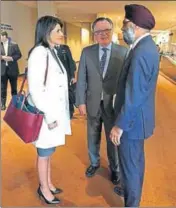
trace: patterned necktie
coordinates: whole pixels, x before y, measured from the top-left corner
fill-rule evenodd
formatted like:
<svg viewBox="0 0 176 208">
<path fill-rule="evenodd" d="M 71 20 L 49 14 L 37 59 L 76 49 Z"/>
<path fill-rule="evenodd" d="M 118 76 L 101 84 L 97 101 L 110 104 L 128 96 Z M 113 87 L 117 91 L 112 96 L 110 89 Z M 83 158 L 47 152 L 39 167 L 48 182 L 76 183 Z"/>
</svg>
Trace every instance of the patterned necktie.
<svg viewBox="0 0 176 208">
<path fill-rule="evenodd" d="M 102 73 L 103 74 L 105 66 L 107 55 L 107 50 L 109 49 L 105 48 L 102 48 L 103 52 L 104 52 L 101 58 L 100 63 L 100 69 Z"/>
</svg>

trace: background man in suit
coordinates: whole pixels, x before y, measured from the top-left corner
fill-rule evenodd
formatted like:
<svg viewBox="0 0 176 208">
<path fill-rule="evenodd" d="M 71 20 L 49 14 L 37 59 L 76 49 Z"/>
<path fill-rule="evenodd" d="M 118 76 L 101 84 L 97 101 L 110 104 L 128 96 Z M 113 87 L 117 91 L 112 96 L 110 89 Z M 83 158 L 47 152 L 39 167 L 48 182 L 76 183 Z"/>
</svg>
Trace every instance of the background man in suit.
<svg viewBox="0 0 176 208">
<path fill-rule="evenodd" d="M 65 68 L 67 72 L 69 88 L 69 100 L 70 114 L 70 118 L 74 117 L 73 116 L 74 110 L 75 98 L 75 92 L 74 94 L 76 83 L 75 85 L 76 81 L 75 78 L 76 64 L 72 57 L 72 55 L 69 46 L 65 45 L 60 45 L 56 47 L 58 57 L 59 57 Z"/>
<path fill-rule="evenodd" d="M 109 18 L 101 17 L 96 19 L 92 25 L 92 29 L 94 34 L 95 40 L 99 43 L 87 47 L 83 49 L 80 61 L 78 72 L 78 77 L 76 95 L 76 103 L 79 109 L 81 115 L 87 115 L 88 150 L 91 164 L 86 171 L 86 176 L 89 177 L 93 176 L 96 172 L 100 165 L 100 154 L 99 156 L 101 134 L 102 128 L 102 123 L 104 123 L 105 130 L 107 143 L 107 152 L 111 173 L 111 180 L 114 184 L 118 184 L 119 180 L 119 168 L 117 148 L 113 144 L 110 140 L 109 136 L 113 123 L 113 97 L 115 93 L 117 83 L 122 66 L 127 50 L 125 47 L 112 43 L 113 25 L 112 21 Z"/>
<path fill-rule="evenodd" d="M 132 45 L 131 49 L 125 63 L 119 81 L 117 91 L 117 98 L 115 101 L 115 111 L 116 115 L 115 126 L 112 128 L 110 136 L 112 141 L 115 145 L 119 145 L 118 149 L 120 165 L 120 172 L 122 175 L 122 185 L 125 203 L 125 206 L 130 207 L 139 207 L 143 183 L 144 169 L 144 140 L 152 135 L 155 127 L 155 93 L 159 67 L 159 56 L 156 45 L 152 39 L 150 31 L 155 25 L 155 19 L 149 10 L 143 6 L 134 4 L 125 6 L 126 13 L 122 29 L 124 39 L 127 44 Z M 115 191 L 117 194 L 121 194 L 119 188 L 115 186 Z M 119 95 L 121 99 L 118 99 Z"/>
<path fill-rule="evenodd" d="M 12 95 L 16 95 L 17 93 L 17 80 L 19 72 L 17 61 L 21 58 L 21 53 L 19 48 L 17 44 L 9 40 L 8 39 L 8 33 L 5 31 L 1 33 L 1 110 L 5 110 L 6 109 L 6 105 L 7 89 L 8 80 L 10 81 L 11 89 L 11 93 Z"/>
</svg>

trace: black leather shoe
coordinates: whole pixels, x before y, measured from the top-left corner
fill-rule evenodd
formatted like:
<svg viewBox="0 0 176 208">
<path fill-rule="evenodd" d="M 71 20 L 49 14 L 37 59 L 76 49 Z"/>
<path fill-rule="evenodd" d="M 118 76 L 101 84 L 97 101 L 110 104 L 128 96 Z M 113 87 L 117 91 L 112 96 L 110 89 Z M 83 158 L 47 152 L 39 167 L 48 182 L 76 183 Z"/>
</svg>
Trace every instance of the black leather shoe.
<svg viewBox="0 0 176 208">
<path fill-rule="evenodd" d="M 56 190 L 50 190 L 52 194 L 59 194 L 63 192 L 63 190 L 58 188 L 54 189 Z"/>
<path fill-rule="evenodd" d="M 40 186 L 37 191 L 37 192 L 39 196 L 40 197 L 46 202 L 44 203 L 51 204 L 59 204 L 60 202 L 60 200 L 58 198 L 54 197 L 55 198 L 51 201 L 50 201 L 46 199 L 41 191 Z"/>
<path fill-rule="evenodd" d="M 95 175 L 96 172 L 100 166 L 94 166 L 90 165 L 87 169 L 85 174 L 86 174 L 87 177 L 91 177 Z"/>
<path fill-rule="evenodd" d="M 111 180 L 114 185 L 118 185 L 120 182 L 120 178 L 118 173 L 114 171 L 112 171 L 111 174 Z"/>
<path fill-rule="evenodd" d="M 6 106 L 5 105 L 1 105 L 1 109 L 2 111 L 6 110 Z"/>
<path fill-rule="evenodd" d="M 124 190 L 120 187 L 116 186 L 114 189 L 114 192 L 118 195 L 122 197 L 124 197 Z"/>
</svg>

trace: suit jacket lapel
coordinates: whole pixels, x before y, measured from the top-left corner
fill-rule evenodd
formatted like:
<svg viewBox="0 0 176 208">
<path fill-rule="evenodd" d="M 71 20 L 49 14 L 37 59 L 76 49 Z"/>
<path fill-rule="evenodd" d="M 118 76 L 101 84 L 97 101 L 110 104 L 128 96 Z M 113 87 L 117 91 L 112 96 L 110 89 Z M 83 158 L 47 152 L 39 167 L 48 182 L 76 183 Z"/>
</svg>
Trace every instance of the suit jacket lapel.
<svg viewBox="0 0 176 208">
<path fill-rule="evenodd" d="M 12 42 L 8 41 L 8 45 L 7 56 L 10 56 L 11 54 L 11 43 Z"/>
<path fill-rule="evenodd" d="M 106 73 L 104 78 L 105 80 L 107 76 L 112 67 L 113 63 L 113 58 L 115 55 L 117 56 L 117 54 L 116 54 L 115 53 L 115 46 L 112 42 L 111 51 L 109 62 L 108 64 Z"/>
<path fill-rule="evenodd" d="M 1 55 L 5 55 L 5 51 L 3 43 L 1 41 Z"/>
<path fill-rule="evenodd" d="M 113 60 L 117 58 L 118 58 L 118 55 L 120 60 L 122 58 L 119 56 L 120 52 L 118 48 L 118 46 L 117 46 L 113 43 L 112 42 L 111 52 L 109 61 L 106 73 L 104 79 L 106 79 L 111 72 L 111 70 L 113 70 L 114 61 Z"/>
<path fill-rule="evenodd" d="M 102 75 L 100 69 L 99 54 L 99 46 L 100 45 L 96 44 L 93 49 L 92 52 L 91 56 L 92 55 L 91 57 L 95 65 L 95 69 L 96 68 L 98 73 L 101 75 Z"/>
<path fill-rule="evenodd" d="M 133 49 L 131 49 L 129 53 L 124 62 L 123 67 L 121 73 L 123 74 L 125 70 L 126 72 L 129 68 L 129 64 L 130 64 L 133 53 Z M 120 75 L 121 77 L 121 74 Z"/>
</svg>

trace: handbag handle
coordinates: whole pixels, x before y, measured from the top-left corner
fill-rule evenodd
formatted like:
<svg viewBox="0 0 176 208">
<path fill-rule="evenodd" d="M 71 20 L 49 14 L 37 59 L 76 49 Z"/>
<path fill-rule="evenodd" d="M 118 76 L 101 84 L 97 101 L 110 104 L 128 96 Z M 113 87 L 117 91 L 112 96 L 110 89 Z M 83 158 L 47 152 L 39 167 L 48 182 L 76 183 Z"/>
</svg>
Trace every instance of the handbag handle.
<svg viewBox="0 0 176 208">
<path fill-rule="evenodd" d="M 44 86 L 46 86 L 47 77 L 48 75 L 48 71 L 49 57 L 48 53 L 47 52 L 46 63 L 46 67 L 44 79 L 44 83 L 43 81 Z M 27 75 L 28 69 L 26 66 L 25 71 L 25 72 L 22 84 L 21 85 L 20 90 L 18 94 L 21 94 L 23 90 L 25 82 L 27 79 Z"/>
<path fill-rule="evenodd" d="M 54 59 L 55 59 L 59 66 L 63 74 L 64 74 L 64 70 L 61 65 L 58 59 L 58 58 L 55 53 L 54 49 L 49 48 L 50 51 Z"/>
</svg>

